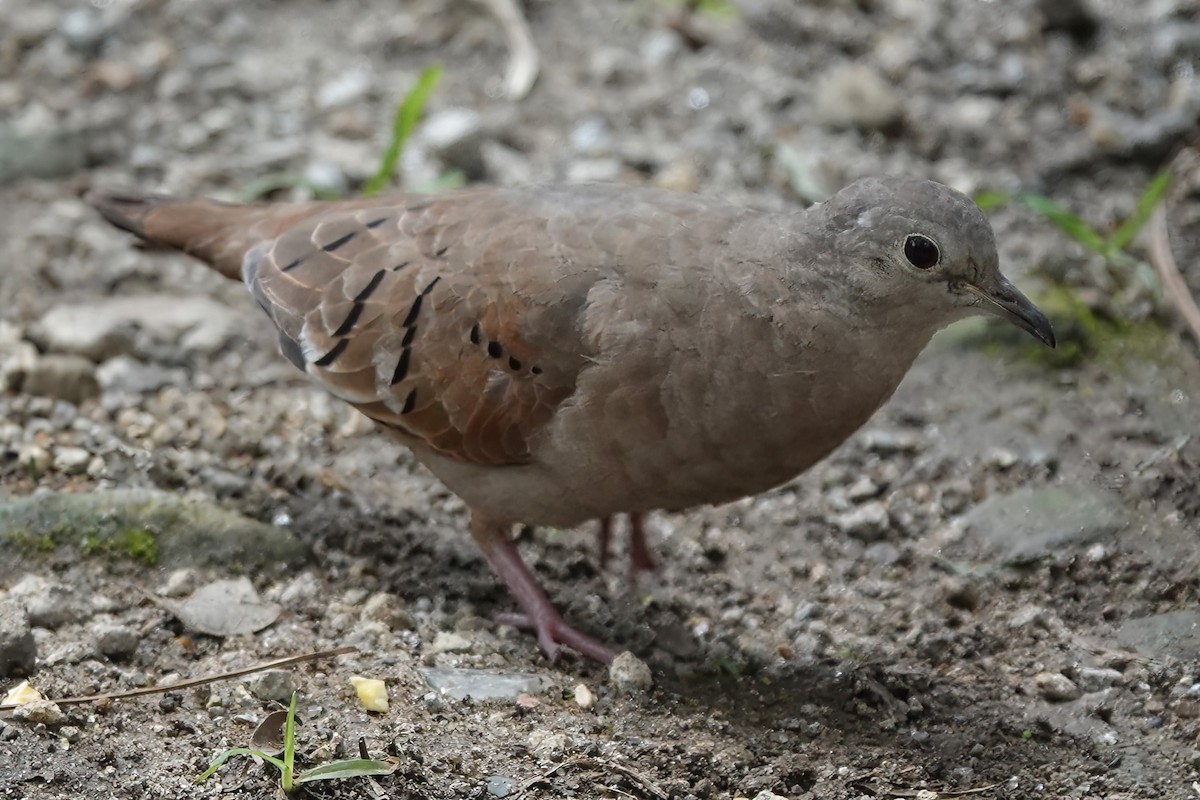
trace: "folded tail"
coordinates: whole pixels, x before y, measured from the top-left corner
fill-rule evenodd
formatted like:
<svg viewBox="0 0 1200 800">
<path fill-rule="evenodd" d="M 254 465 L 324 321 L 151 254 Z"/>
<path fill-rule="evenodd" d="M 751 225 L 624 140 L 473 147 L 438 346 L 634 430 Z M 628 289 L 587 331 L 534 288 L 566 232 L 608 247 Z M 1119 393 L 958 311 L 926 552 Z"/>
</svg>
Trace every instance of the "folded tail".
<svg viewBox="0 0 1200 800">
<path fill-rule="evenodd" d="M 287 226 L 317 210 L 321 203 L 263 205 L 259 206 L 227 204 L 205 199 L 194 200 L 162 195 L 136 195 L 90 190 L 83 194 L 84 201 L 96 208 L 103 217 L 115 226 L 132 233 L 151 243 L 180 250 L 198 258 L 229 278 L 242 280 L 242 262 L 247 252 L 257 245 L 276 236 Z"/>
</svg>

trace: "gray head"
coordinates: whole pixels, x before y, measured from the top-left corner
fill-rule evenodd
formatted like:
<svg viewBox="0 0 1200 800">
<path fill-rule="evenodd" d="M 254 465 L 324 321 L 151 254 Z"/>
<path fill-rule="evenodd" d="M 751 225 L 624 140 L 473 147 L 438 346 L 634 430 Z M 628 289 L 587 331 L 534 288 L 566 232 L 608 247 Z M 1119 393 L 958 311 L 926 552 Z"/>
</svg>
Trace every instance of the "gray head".
<svg viewBox="0 0 1200 800">
<path fill-rule="evenodd" d="M 890 177 L 872 177 L 854 182 L 813 211 L 830 247 L 843 256 L 836 261 L 844 266 L 858 296 L 940 327 L 972 313 L 994 313 L 1004 317 L 1053 348 L 1055 337 L 1047 318 L 1000 272 L 993 231 L 979 208 L 968 197 L 944 185 L 930 181 Z"/>
</svg>

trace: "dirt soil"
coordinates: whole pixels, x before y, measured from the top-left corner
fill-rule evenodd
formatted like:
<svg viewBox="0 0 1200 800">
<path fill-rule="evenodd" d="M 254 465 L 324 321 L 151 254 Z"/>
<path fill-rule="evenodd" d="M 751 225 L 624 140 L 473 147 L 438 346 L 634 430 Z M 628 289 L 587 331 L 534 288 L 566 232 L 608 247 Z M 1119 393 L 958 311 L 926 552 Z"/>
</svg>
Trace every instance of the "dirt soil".
<svg viewBox="0 0 1200 800">
<path fill-rule="evenodd" d="M 425 66 L 445 66 L 396 185 L 427 186 L 453 170 L 486 183 L 597 180 L 648 183 L 776 209 L 819 200 L 860 175 L 892 172 L 942 180 L 968 192 L 1032 190 L 1049 195 L 1104 233 L 1127 216 L 1155 172 L 1173 162 L 1178 179 L 1167 204 L 1175 258 L 1200 293 L 1200 186 L 1192 155 L 1199 109 L 1200 3 L 1193 1 L 747 0 L 686 16 L 673 3 L 528 0 L 522 7 L 541 58 L 540 78 L 523 100 L 506 95 L 507 38 L 484 3 L 363 0 L 0 0 L 0 679 L 11 688 L 25 675 L 49 698 L 128 691 L 352 644 L 358 652 L 148 697 L 47 708 L 34 717 L 0 713 L 0 796 L 8 798 L 262 798 L 277 791 L 271 770 L 239 758 L 202 786 L 189 783 L 222 748 L 247 745 L 256 724 L 296 689 L 303 766 L 366 751 L 399 764 L 392 776 L 307 785 L 315 797 L 736 798 L 1200 798 L 1200 361 L 1167 301 L 1130 286 L 1043 219 L 1012 204 L 992 212 L 1006 272 L 1054 312 L 1066 357 L 1051 361 L 1004 326 L 965 321 L 936 338 L 890 403 L 855 437 L 793 484 L 728 506 L 653 516 L 649 532 L 662 568 L 630 586 L 621 559 L 600 570 L 591 531 L 526 530 L 521 548 L 569 619 L 648 664 L 652 679 L 567 657 L 550 664 L 529 635 L 491 622 L 513 605 L 468 539 L 464 506 L 368 423 L 306 383 L 277 353 L 269 324 L 243 290 L 180 256 L 139 251 L 75 199 L 82 183 L 235 199 L 270 183 L 279 199 L 316 187 L 355 194 L 376 169 L 399 101 Z M 179 604 L 212 581 L 247 577 L 272 623 L 253 632 L 210 635 Z M 348 680 L 355 674 L 387 682 L 388 712 L 365 712 Z M 243 610 L 230 600 L 215 624 L 240 632 Z"/>
</svg>

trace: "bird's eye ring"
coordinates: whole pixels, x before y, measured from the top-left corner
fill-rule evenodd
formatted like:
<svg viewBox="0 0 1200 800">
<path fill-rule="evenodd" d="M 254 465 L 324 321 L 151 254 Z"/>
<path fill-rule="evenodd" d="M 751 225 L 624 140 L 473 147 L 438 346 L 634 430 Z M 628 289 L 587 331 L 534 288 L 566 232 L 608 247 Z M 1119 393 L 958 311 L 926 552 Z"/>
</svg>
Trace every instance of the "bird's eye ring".
<svg viewBox="0 0 1200 800">
<path fill-rule="evenodd" d="M 903 249 L 905 257 L 914 267 L 924 270 L 930 269 L 937 265 L 940 260 L 940 251 L 937 244 L 930 238 L 924 235 L 913 233 L 906 238 Z"/>
</svg>

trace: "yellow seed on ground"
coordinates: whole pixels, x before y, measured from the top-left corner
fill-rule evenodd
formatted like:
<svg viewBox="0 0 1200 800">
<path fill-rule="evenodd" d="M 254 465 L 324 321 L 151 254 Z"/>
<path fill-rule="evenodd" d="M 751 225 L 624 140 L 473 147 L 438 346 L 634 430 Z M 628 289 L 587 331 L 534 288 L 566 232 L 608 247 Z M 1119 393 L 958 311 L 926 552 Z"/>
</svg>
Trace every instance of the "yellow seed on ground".
<svg viewBox="0 0 1200 800">
<path fill-rule="evenodd" d="M 389 701 L 386 686 L 383 680 L 354 676 L 349 679 L 351 684 L 355 689 L 359 701 L 366 710 L 379 713 L 386 713 L 389 708 Z"/>
</svg>

